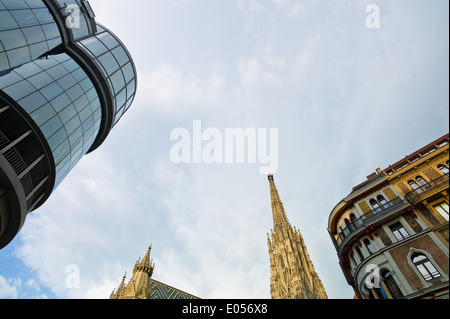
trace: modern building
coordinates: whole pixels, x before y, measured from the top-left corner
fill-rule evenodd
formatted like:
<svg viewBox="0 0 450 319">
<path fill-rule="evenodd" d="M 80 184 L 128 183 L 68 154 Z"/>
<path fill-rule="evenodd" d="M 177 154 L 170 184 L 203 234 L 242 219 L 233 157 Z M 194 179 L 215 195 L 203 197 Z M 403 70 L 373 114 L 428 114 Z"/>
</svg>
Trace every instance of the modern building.
<svg viewBox="0 0 450 319">
<path fill-rule="evenodd" d="M 271 275 L 270 286 L 271 299 L 328 299 L 327 295 L 321 281 L 318 276 L 311 261 L 304 241 L 300 231 L 292 227 L 288 219 L 276 187 L 274 181 L 273 175 L 268 175 L 269 181 L 273 219 L 273 228 L 270 237 L 268 233 L 268 247 L 270 259 L 270 271 Z"/>
<path fill-rule="evenodd" d="M 118 288 L 113 291 L 110 296 L 110 299 L 200 299 L 195 296 L 155 280 L 151 278 L 155 267 L 153 260 L 150 259 L 151 249 L 151 245 L 146 254 L 142 260 L 139 258 L 134 267 L 132 277 L 126 285 L 126 273 Z"/>
<path fill-rule="evenodd" d="M 27 214 L 42 205 L 70 171 L 84 155 L 97 149 L 106 138 L 111 130 L 132 104 L 136 91 L 136 70 L 130 54 L 118 38 L 105 27 L 96 22 L 94 13 L 88 1 L 74 0 L 0 0 L 0 249 L 7 245 L 16 235 L 23 225 Z"/>
<path fill-rule="evenodd" d="M 340 265 L 347 282 L 355 291 L 357 298 L 364 299 L 389 299 L 448 298 L 449 284 L 449 135 L 447 134 L 383 170 L 378 169 L 362 183 L 354 187 L 351 193 L 335 206 L 329 217 L 328 230 L 338 255 Z"/>
</svg>

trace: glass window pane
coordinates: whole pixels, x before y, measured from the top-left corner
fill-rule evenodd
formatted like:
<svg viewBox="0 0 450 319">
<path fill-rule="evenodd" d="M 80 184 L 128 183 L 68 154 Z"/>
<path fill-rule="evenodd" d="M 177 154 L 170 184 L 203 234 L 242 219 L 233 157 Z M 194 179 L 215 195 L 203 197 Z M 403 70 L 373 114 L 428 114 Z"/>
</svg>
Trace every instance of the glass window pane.
<svg viewBox="0 0 450 319">
<path fill-rule="evenodd" d="M 23 80 L 23 79 L 20 75 L 15 72 L 11 72 L 6 75 L 1 77 L 0 78 L 0 88 L 4 88 L 11 85 Z"/>
<path fill-rule="evenodd" d="M 29 83 L 25 81 L 22 81 L 3 89 L 6 93 L 16 100 L 18 100 L 30 94 L 35 91 L 35 88 Z"/>
<path fill-rule="evenodd" d="M 54 149 L 60 145 L 61 143 L 67 139 L 67 135 L 66 131 L 64 127 L 62 127 L 57 131 L 49 138 L 48 137 L 48 142 L 51 148 Z"/>
<path fill-rule="evenodd" d="M 112 49 L 119 45 L 118 41 L 111 35 L 108 33 L 106 32 L 95 36 L 110 49 Z"/>
<path fill-rule="evenodd" d="M 134 94 L 136 88 L 135 85 L 135 81 L 133 80 L 127 87 L 127 93 L 129 97 L 132 94 Z"/>
<path fill-rule="evenodd" d="M 54 108 L 56 112 L 60 112 L 68 106 L 71 102 L 67 95 L 68 94 L 62 93 L 64 94 L 61 94 L 50 102 L 51 104 Z"/>
<path fill-rule="evenodd" d="M 44 72 L 41 72 L 28 78 L 28 80 L 32 85 L 38 89 L 39 89 L 48 85 L 54 81 L 48 74 Z"/>
<path fill-rule="evenodd" d="M 0 76 L 2 76 L 1 72 L 4 71 L 8 70 L 10 67 L 8 59 L 6 53 L 2 52 L 0 52 Z"/>
<path fill-rule="evenodd" d="M 59 37 L 57 38 L 48 40 L 47 42 L 50 49 L 51 47 L 51 49 L 55 48 L 62 43 L 61 37 L 60 39 Z"/>
<path fill-rule="evenodd" d="M 122 66 L 126 64 L 129 60 L 128 56 L 125 51 L 121 46 L 120 46 L 111 51 L 113 52 L 112 53 L 116 58 L 119 63 L 120 66 Z"/>
<path fill-rule="evenodd" d="M 47 40 L 46 39 L 44 33 L 41 27 L 39 26 L 35 26 L 31 27 L 23 28 L 22 30 L 25 36 L 28 43 L 31 44 L 43 41 Z"/>
<path fill-rule="evenodd" d="M 413 259 L 413 263 L 417 263 L 419 262 L 427 259 L 425 255 L 419 254 L 420 255 L 416 255 Z"/>
<path fill-rule="evenodd" d="M 45 6 L 41 0 L 24 0 L 28 6 L 28 7 L 33 9 L 34 8 L 41 8 L 45 7 Z"/>
<path fill-rule="evenodd" d="M 99 57 L 98 60 L 102 66 L 105 70 L 107 75 L 111 75 L 112 74 L 119 69 L 119 65 L 118 64 L 110 52 L 107 53 Z"/>
<path fill-rule="evenodd" d="M 34 121 L 40 126 L 47 122 L 49 119 L 56 115 L 56 113 L 52 106 L 48 103 L 45 103 L 41 108 L 37 109 L 32 113 L 30 114 Z"/>
<path fill-rule="evenodd" d="M 88 50 L 92 52 L 93 56 L 96 57 L 102 54 L 107 51 L 107 49 L 99 40 L 94 37 L 93 37 L 86 39 L 81 41 L 81 42 Z"/>
<path fill-rule="evenodd" d="M 9 11 L 0 11 L 0 30 L 3 30 L 10 29 L 18 27 L 17 23 Z"/>
<path fill-rule="evenodd" d="M 41 9 L 33 9 L 33 12 L 38 20 L 40 24 L 52 23 L 53 22 L 54 24 L 54 20 L 52 16 L 47 8 L 43 8 Z"/>
<path fill-rule="evenodd" d="M 133 68 L 131 64 L 131 62 L 127 63 L 122 69 L 122 70 L 124 74 L 126 83 L 127 83 L 133 79 L 134 77 L 134 72 Z"/>
<path fill-rule="evenodd" d="M 48 100 L 52 100 L 53 99 L 64 92 L 60 85 L 56 82 L 53 82 L 49 84 L 41 89 L 40 91 Z"/>
<path fill-rule="evenodd" d="M 422 275 L 425 279 L 425 280 L 429 280 L 430 278 L 430 276 L 428 272 L 425 267 L 421 264 L 416 266 L 418 267 L 417 268 Z"/>
<path fill-rule="evenodd" d="M 79 25 L 76 25 L 76 27 L 71 28 L 72 33 L 75 40 L 76 40 L 80 39 L 89 35 L 89 31 L 88 26 L 86 20 L 86 18 L 83 13 L 79 17 Z"/>
<path fill-rule="evenodd" d="M 34 60 L 40 57 L 45 53 L 48 51 L 48 46 L 46 42 L 39 42 L 41 43 L 31 44 L 29 47 L 31 55 L 31 59 Z"/>
<path fill-rule="evenodd" d="M 68 74 L 67 70 L 62 66 L 61 65 L 57 65 L 49 69 L 47 69 L 47 73 L 51 76 L 56 80 Z M 45 61 L 44 59 L 43 61 Z"/>
<path fill-rule="evenodd" d="M 447 221 L 449 221 L 449 205 L 445 202 L 439 204 L 434 206 L 435 210 Z"/>
<path fill-rule="evenodd" d="M 42 25 L 42 28 L 46 37 L 46 39 L 50 39 L 59 38 L 60 36 L 60 34 L 57 25 L 52 23 L 53 24 L 48 24 Z"/>
<path fill-rule="evenodd" d="M 59 2 L 60 8 L 63 8 L 67 6 L 68 5 L 78 5 L 77 1 L 75 0 L 57 0 L 58 4 Z"/>
<path fill-rule="evenodd" d="M 66 91 L 67 94 L 71 100 L 72 101 L 76 100 L 77 99 L 82 95 L 84 94 L 84 93 L 80 85 L 76 85 Z"/>
<path fill-rule="evenodd" d="M 399 222 L 395 224 L 394 224 L 389 227 L 397 239 L 398 240 L 400 241 L 409 237 L 411 236 L 409 234 L 400 222 Z"/>
<path fill-rule="evenodd" d="M 28 8 L 27 4 L 22 0 L 2 0 L 3 4 L 9 9 L 23 9 Z"/>
<path fill-rule="evenodd" d="M 9 30 L 0 32 L 0 40 L 4 46 L 5 50 L 9 50 L 27 45 L 26 40 L 21 30 L 19 29 L 15 29 L 13 30 Z"/>
<path fill-rule="evenodd" d="M 64 89 L 62 90 L 67 90 L 75 85 L 77 82 L 74 77 L 70 74 L 67 74 L 67 75 L 63 77 L 58 80 L 59 85 Z"/>
<path fill-rule="evenodd" d="M 66 127 L 67 123 L 71 121 L 73 117 L 75 117 L 77 114 L 75 108 L 71 105 L 69 105 L 60 112 L 59 111 L 59 116 Z M 69 134 L 70 134 L 70 132 L 66 132 Z"/>
<path fill-rule="evenodd" d="M 42 95 L 39 91 L 37 91 L 20 100 L 18 102 L 22 108 L 26 110 L 29 114 L 38 108 L 39 108 L 46 103 L 47 103 L 47 101 Z"/>
<path fill-rule="evenodd" d="M 111 76 L 110 80 L 112 84 L 113 88 L 115 94 L 117 94 L 124 88 L 125 84 L 122 72 L 118 71 L 120 72 L 116 72 L 115 74 Z M 124 99 L 123 104 L 125 101 Z"/>
<path fill-rule="evenodd" d="M 402 228 L 400 229 L 399 230 L 399 231 L 403 237 L 403 238 L 407 238 L 410 237 L 409 233 L 407 233 L 406 229 Z"/>
<path fill-rule="evenodd" d="M 31 10 L 13 10 L 11 12 L 16 20 L 22 28 L 23 27 L 36 25 L 38 24 L 38 20 L 37 19 Z"/>
<path fill-rule="evenodd" d="M 69 141 L 67 139 L 63 141 L 63 142 L 53 149 L 54 158 L 56 163 L 56 164 L 61 161 L 62 157 L 63 158 L 69 153 L 70 147 Z"/>
<path fill-rule="evenodd" d="M 56 115 L 53 117 L 43 125 L 42 124 L 41 129 L 44 135 L 47 139 L 55 133 L 58 129 L 62 127 L 62 123 L 58 116 Z"/>
<path fill-rule="evenodd" d="M 31 61 L 31 56 L 30 51 L 28 47 L 22 47 L 20 48 L 8 51 L 8 56 L 10 63 L 12 67 L 16 67 L 21 65 L 27 62 Z"/>
</svg>

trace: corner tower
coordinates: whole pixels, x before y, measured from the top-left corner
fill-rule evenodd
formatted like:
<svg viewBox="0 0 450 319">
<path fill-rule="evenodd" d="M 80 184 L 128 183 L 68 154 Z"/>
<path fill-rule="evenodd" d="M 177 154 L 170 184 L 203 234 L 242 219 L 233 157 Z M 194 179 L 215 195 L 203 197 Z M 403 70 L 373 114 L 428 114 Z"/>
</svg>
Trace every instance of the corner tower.
<svg viewBox="0 0 450 319">
<path fill-rule="evenodd" d="M 271 202 L 273 217 L 273 229 L 268 237 L 268 247 L 270 259 L 270 266 L 271 278 L 270 291 L 272 299 L 328 299 L 327 295 L 310 259 L 308 254 L 307 249 L 300 231 L 292 227 L 288 219 L 274 182 L 273 175 L 269 175 Z"/>
</svg>

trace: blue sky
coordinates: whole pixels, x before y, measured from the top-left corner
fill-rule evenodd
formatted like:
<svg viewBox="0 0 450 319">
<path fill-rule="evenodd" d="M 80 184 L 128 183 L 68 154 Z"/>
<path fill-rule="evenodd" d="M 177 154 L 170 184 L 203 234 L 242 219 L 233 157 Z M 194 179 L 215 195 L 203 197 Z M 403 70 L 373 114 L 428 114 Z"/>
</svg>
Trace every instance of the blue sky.
<svg viewBox="0 0 450 319">
<path fill-rule="evenodd" d="M 449 83 L 448 0 L 369 0 L 130 0 L 126 2 L 115 0 L 89 0 L 98 20 L 118 35 L 132 54 L 138 70 L 138 95 L 133 105 L 97 151 L 84 157 L 43 206 L 29 216 L 21 232 L 11 244 L 0 252 L 0 298 L 108 298 L 126 271 L 130 279 L 133 264 L 153 244 L 152 255 L 156 266 L 153 278 L 203 298 L 270 298 L 270 276 L 266 237 L 272 226 L 268 177 L 259 174 L 259 164 L 174 164 L 169 156 L 174 143 L 169 135 L 176 127 L 192 131 L 194 120 L 200 120 L 204 128 L 212 127 L 224 132 L 226 128 L 277 128 L 279 133 L 278 169 L 275 181 L 291 224 L 301 230 L 313 262 L 330 298 L 352 298 L 354 293 L 343 277 L 334 248 L 326 229 L 329 214 L 335 205 L 378 167 L 384 168 L 449 131 Z M 370 29 L 365 25 L 368 4 L 376 4 L 380 9 L 380 28 Z M 79 288 L 70 287 L 67 283 L 73 264 L 78 268 Z"/>
</svg>

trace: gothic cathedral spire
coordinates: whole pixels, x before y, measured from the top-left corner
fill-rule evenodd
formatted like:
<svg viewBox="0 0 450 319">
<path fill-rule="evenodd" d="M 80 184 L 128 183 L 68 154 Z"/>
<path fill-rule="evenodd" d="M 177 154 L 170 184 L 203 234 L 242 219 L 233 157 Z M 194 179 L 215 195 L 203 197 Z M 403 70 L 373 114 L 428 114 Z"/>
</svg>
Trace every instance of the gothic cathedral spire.
<svg viewBox="0 0 450 319">
<path fill-rule="evenodd" d="M 268 243 L 270 262 L 271 281 L 270 290 L 272 299 L 327 299 L 327 295 L 310 259 L 302 236 L 299 231 L 291 226 L 285 212 L 273 179 L 273 175 L 269 175 L 270 190 L 273 219 L 273 224 L 274 228 L 271 232 L 271 237 L 268 233 Z"/>
<path fill-rule="evenodd" d="M 111 294 L 110 299 L 150 299 L 150 283 L 154 268 L 154 262 L 150 259 L 151 249 L 151 245 L 148 249 L 146 254 L 142 261 L 139 258 L 134 267 L 132 277 L 129 283 L 125 285 L 126 274 L 123 278 L 122 281 L 117 290 L 114 290 Z"/>
</svg>

